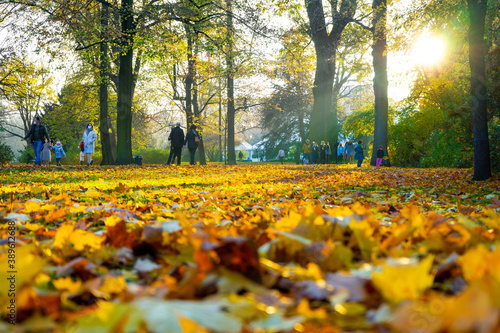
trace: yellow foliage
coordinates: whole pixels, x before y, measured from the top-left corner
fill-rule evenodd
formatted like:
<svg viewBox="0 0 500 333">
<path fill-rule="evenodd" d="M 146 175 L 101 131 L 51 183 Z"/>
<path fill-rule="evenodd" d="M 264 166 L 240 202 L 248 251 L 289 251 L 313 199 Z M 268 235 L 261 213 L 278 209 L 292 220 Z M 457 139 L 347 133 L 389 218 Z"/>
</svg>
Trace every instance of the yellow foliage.
<svg viewBox="0 0 500 333">
<path fill-rule="evenodd" d="M 386 299 L 396 304 L 405 299 L 415 300 L 428 288 L 432 285 L 434 277 L 430 272 L 434 257 L 430 255 L 418 263 L 406 263 L 409 259 L 405 260 L 403 259 L 396 263 L 386 263 L 382 268 L 382 272 L 374 272 L 372 279 L 373 283 Z"/>
<path fill-rule="evenodd" d="M 53 281 L 54 286 L 59 290 L 64 291 L 68 291 L 71 293 L 75 293 L 80 289 L 81 285 L 81 281 L 74 281 L 69 277 L 64 277 Z"/>
</svg>

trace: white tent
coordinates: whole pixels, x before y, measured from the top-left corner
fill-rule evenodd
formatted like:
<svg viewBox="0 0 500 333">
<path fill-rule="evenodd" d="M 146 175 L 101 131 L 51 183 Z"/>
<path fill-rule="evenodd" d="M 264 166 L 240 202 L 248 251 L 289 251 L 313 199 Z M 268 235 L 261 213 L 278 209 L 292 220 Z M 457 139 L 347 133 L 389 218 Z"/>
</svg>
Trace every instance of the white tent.
<svg viewBox="0 0 500 333">
<path fill-rule="evenodd" d="M 257 147 L 250 144 L 242 140 L 241 144 L 235 147 L 236 155 L 237 159 L 238 157 L 238 153 L 239 151 L 246 152 L 246 160 L 255 162 L 259 161 L 259 157 L 257 153 L 255 152 L 259 149 Z"/>
</svg>

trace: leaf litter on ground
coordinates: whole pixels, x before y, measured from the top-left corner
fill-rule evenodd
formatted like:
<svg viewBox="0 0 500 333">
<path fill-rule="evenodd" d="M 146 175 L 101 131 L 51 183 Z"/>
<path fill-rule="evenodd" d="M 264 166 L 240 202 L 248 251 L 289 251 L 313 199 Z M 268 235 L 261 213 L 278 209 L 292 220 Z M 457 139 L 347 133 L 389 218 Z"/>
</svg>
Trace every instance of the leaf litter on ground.
<svg viewBox="0 0 500 333">
<path fill-rule="evenodd" d="M 485 182 L 472 182 L 470 170 L 442 169 L 355 168 L 351 166 L 305 166 L 264 164 L 229 166 L 211 164 L 207 166 L 70 167 L 35 170 L 24 167 L 10 167 L 0 170 L 0 304 L 9 304 L 9 249 L 15 249 L 16 289 L 16 326 L 10 325 L 7 306 L 0 309 L 2 331 L 91 332 L 334 332 L 347 331 L 388 332 L 496 332 L 500 330 L 500 180 L 497 176 Z M 9 232 L 15 233 L 15 246 L 9 244 Z"/>
</svg>

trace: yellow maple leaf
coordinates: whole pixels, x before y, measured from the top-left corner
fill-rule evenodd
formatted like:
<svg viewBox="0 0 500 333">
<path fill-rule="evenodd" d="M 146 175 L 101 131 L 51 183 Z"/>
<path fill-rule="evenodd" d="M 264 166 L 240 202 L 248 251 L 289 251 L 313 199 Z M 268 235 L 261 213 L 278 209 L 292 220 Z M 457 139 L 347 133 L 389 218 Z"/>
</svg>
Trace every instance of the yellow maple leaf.
<svg viewBox="0 0 500 333">
<path fill-rule="evenodd" d="M 121 292 L 125 290 L 127 286 L 126 282 L 123 276 L 118 276 L 114 277 L 112 276 L 104 279 L 102 286 L 98 289 L 102 292 L 108 294 L 116 294 Z"/>
<path fill-rule="evenodd" d="M 68 291 L 71 293 L 76 293 L 80 288 L 82 284 L 81 281 L 74 281 L 69 277 L 62 277 L 52 282 L 58 291 L 59 290 L 64 291 Z"/>
<path fill-rule="evenodd" d="M 24 212 L 29 213 L 37 212 L 40 211 L 40 207 L 41 207 L 39 203 L 34 201 L 27 201 L 24 205 Z"/>
<path fill-rule="evenodd" d="M 487 260 L 485 260 L 489 255 L 489 251 L 486 247 L 482 245 L 478 245 L 478 246 L 467 251 L 464 255 L 459 258 L 459 264 L 461 265 L 462 269 L 463 276 L 466 281 L 470 283 L 481 278 L 485 275 L 488 270 L 488 266 L 489 264 Z"/>
<path fill-rule="evenodd" d="M 50 211 L 49 212 L 44 218 L 47 222 L 55 222 L 67 216 L 67 211 L 63 209 L 55 209 Z"/>
<path fill-rule="evenodd" d="M 104 219 L 104 222 L 106 226 L 112 227 L 114 226 L 121 221 L 123 219 L 115 215 L 113 215 Z"/>
<path fill-rule="evenodd" d="M 72 244 L 75 250 L 80 251 L 84 250 L 85 246 L 88 246 L 93 249 L 99 249 L 104 239 L 104 236 L 99 236 L 87 231 L 79 229 L 75 229 L 74 225 L 67 224 L 63 224 L 58 230 L 56 234 L 53 246 L 57 248 L 62 248 L 66 245 L 71 245 Z"/>
<path fill-rule="evenodd" d="M 40 229 L 42 229 L 45 227 L 42 225 L 38 225 L 40 224 L 26 222 L 24 225 L 25 228 L 31 231 L 36 231 Z"/>
<path fill-rule="evenodd" d="M 373 273 L 372 281 L 386 299 L 394 303 L 398 303 L 403 300 L 408 299 L 415 300 L 428 288 L 432 285 L 434 279 L 434 275 L 429 273 L 435 256 L 430 255 L 417 264 L 401 262 L 395 264 L 391 263 L 383 266 L 383 271 Z"/>
<path fill-rule="evenodd" d="M 69 237 L 69 240 L 77 251 L 83 251 L 86 245 L 93 249 L 99 249 L 104 239 L 104 236 L 99 236 L 89 232 L 83 230 L 77 229 L 72 232 Z"/>
<path fill-rule="evenodd" d="M 69 224 L 62 224 L 58 229 L 54 239 L 53 246 L 56 248 L 62 248 L 67 242 L 71 233 L 72 233 L 75 228 L 73 225 Z"/>
</svg>

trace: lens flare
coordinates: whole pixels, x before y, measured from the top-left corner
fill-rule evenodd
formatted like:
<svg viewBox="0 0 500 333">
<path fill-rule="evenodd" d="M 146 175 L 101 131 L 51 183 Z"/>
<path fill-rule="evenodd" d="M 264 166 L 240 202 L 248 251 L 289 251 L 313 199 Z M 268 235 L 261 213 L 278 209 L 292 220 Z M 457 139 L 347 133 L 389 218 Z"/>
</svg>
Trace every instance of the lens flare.
<svg viewBox="0 0 500 333">
<path fill-rule="evenodd" d="M 415 63 L 422 65 L 431 65 L 435 64 L 440 61 L 444 53 L 445 47 L 444 43 L 440 39 L 435 37 L 429 38 L 423 38 L 418 41 L 415 45 L 412 52 L 412 58 Z"/>
</svg>

